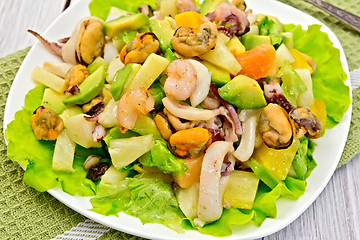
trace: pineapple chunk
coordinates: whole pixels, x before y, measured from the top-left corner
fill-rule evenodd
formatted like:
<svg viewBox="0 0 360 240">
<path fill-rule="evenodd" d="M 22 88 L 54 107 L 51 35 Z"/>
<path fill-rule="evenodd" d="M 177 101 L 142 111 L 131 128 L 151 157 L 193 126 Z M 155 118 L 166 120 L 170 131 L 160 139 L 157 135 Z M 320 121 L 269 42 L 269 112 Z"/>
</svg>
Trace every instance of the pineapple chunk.
<svg viewBox="0 0 360 240">
<path fill-rule="evenodd" d="M 102 177 L 101 175 L 101 184 L 115 184 L 125 179 L 127 176 L 129 172 L 130 171 L 121 171 L 117 170 L 114 166 L 111 166 L 108 170 L 107 169 L 105 173 Z"/>
<path fill-rule="evenodd" d="M 281 35 L 285 37 L 285 44 L 289 49 L 294 47 L 293 38 L 293 33 L 291 32 L 282 32 Z"/>
<path fill-rule="evenodd" d="M 112 97 L 111 99 L 107 105 L 105 107 L 104 111 L 99 114 L 98 118 L 98 122 L 103 126 L 106 128 L 114 127 L 118 125 L 116 117 L 117 113 L 117 110 L 118 102 L 116 102 Z"/>
<path fill-rule="evenodd" d="M 297 101 L 297 105 L 301 107 L 308 107 L 314 103 L 314 98 L 313 91 L 311 74 L 309 70 L 307 69 L 294 69 L 303 81 L 306 86 L 307 90 L 298 96 Z"/>
<path fill-rule="evenodd" d="M 234 36 L 234 37 L 230 39 L 230 40 L 226 45 L 229 49 L 231 53 L 235 56 L 239 55 L 245 52 L 246 50 L 244 46 L 241 42 L 238 37 Z"/>
<path fill-rule="evenodd" d="M 177 1 L 175 0 L 169 0 L 165 1 L 160 1 L 160 14 L 162 17 L 163 18 L 167 16 L 175 17 L 175 16 L 178 12 L 176 4 Z"/>
<path fill-rule="evenodd" d="M 251 209 L 255 198 L 258 186 L 259 179 L 253 172 L 239 171 L 235 170 L 229 177 L 225 190 L 223 200 L 225 206 L 229 206 L 235 208 L 247 209 Z"/>
<path fill-rule="evenodd" d="M 119 55 L 110 60 L 108 68 L 108 73 L 106 77 L 107 82 L 112 83 L 112 82 L 117 71 L 123 68 L 124 66 L 124 65 L 121 61 Z"/>
<path fill-rule="evenodd" d="M 170 62 L 169 60 L 156 54 L 153 53 L 149 55 L 149 56 L 143 64 L 142 66 L 130 83 L 129 85 L 126 89 L 126 91 L 128 91 L 142 87 L 146 89 L 148 89 L 151 85 L 164 70 L 166 69 Z"/>
<path fill-rule="evenodd" d="M 94 141 L 93 137 L 92 132 L 95 126 L 96 122 L 94 122 L 88 121 L 84 118 L 85 114 L 80 114 L 67 118 L 64 123 L 65 127 L 67 128 L 69 137 L 76 143 L 86 148 L 95 147 L 101 147 L 101 143 L 99 142 Z"/>
<path fill-rule="evenodd" d="M 57 92 L 59 93 L 63 93 L 66 89 L 66 82 L 61 78 L 52 73 L 51 73 L 40 67 L 36 66 L 32 72 L 31 75 L 32 79 L 46 86 L 51 88 Z"/>
<path fill-rule="evenodd" d="M 53 157 L 52 165 L 52 169 L 58 171 L 72 172 L 74 171 L 73 166 L 74 155 L 75 151 L 76 143 L 70 139 L 67 133 L 67 129 L 63 129 L 63 130 L 59 135 L 56 141 Z"/>
<path fill-rule="evenodd" d="M 64 110 L 61 114 L 60 116 L 63 120 L 64 121 L 70 117 L 81 114 L 83 113 L 82 108 L 76 105 L 69 107 Z"/>
<path fill-rule="evenodd" d="M 289 50 L 286 46 L 285 44 L 281 44 L 279 48 L 276 51 L 276 64 L 277 68 L 279 68 L 283 66 L 286 62 L 292 63 L 296 60 L 295 59 Z"/>
<path fill-rule="evenodd" d="M 46 62 L 44 62 L 43 65 L 44 70 L 45 70 L 58 76 L 62 78 L 65 78 L 65 76 L 68 71 L 73 65 L 68 63 L 48 62 L 50 61 Z"/>
<path fill-rule="evenodd" d="M 194 219 L 198 217 L 197 211 L 198 207 L 199 189 L 199 182 L 198 182 L 185 189 L 182 188 L 178 188 L 175 192 L 179 205 L 180 208 L 186 217 L 190 219 Z"/>
<path fill-rule="evenodd" d="M 222 39 L 225 44 L 225 45 L 230 41 L 230 37 L 229 37 L 223 33 L 220 32 L 218 35 L 218 37 Z"/>
<path fill-rule="evenodd" d="M 141 156 L 147 152 L 153 147 L 155 143 L 152 135 L 147 135 L 143 136 L 135 137 L 120 139 L 116 139 L 110 140 L 109 147 L 109 151 L 113 165 L 117 169 L 123 168 L 136 160 Z"/>
<path fill-rule="evenodd" d="M 203 60 L 205 60 L 230 72 L 231 74 L 236 75 L 240 72 L 241 68 L 240 64 L 237 61 L 233 55 L 227 47 L 221 38 L 217 38 L 216 41 L 216 47 L 208 52 L 200 56 L 199 57 Z"/>
<path fill-rule="evenodd" d="M 273 174 L 281 180 L 284 180 L 287 176 L 289 170 L 291 166 L 293 160 L 300 144 L 298 139 L 294 139 L 292 144 L 286 149 L 279 149 L 279 150 L 267 147 L 264 143 L 258 148 L 253 153 L 252 157 L 267 169 Z"/>
</svg>

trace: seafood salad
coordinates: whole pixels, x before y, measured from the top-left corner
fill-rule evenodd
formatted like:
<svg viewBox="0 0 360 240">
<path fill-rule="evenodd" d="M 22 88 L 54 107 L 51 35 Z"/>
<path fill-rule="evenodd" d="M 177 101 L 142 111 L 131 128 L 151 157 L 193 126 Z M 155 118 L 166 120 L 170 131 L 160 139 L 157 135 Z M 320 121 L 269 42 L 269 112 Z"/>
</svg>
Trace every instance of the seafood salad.
<svg viewBox="0 0 360 240">
<path fill-rule="evenodd" d="M 32 70 L 31 79 L 39 84 L 26 95 L 24 108 L 15 114 L 15 118 L 7 127 L 5 134 L 9 158 L 25 167 L 24 182 L 39 191 L 47 191 L 57 186 L 70 195 L 91 196 L 92 211 L 108 216 L 123 212 L 140 219 L 142 223 L 159 223 L 180 233 L 186 230 L 197 230 L 205 234 L 222 237 L 232 234 L 231 225 L 254 224 L 259 227 L 266 218 L 276 218 L 276 198 L 298 199 L 306 190 L 306 180 L 317 165 L 312 155 L 316 144 L 311 140 L 322 137 L 327 128 L 335 127 L 339 123 L 350 104 L 349 88 L 344 84 L 346 77 L 341 65 L 338 51 L 317 24 L 304 30 L 298 25 L 281 23 L 276 16 L 254 13 L 243 0 L 204 0 L 202 4 L 192 0 L 135 0 L 128 4 L 122 2 L 111 4 L 93 0 L 89 6 L 92 15 L 79 20 L 70 35 L 60 39 L 47 39 L 33 30 L 29 30 L 49 51 L 60 58 L 57 62 L 46 62 Z"/>
</svg>

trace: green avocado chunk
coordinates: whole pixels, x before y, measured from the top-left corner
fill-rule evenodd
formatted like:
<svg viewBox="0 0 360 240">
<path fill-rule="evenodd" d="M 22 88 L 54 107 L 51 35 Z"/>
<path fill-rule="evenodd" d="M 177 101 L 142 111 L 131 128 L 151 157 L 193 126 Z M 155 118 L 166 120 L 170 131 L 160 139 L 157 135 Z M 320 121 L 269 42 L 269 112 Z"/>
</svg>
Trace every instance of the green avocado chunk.
<svg viewBox="0 0 360 240">
<path fill-rule="evenodd" d="M 163 108 L 163 104 L 162 99 L 167 96 L 166 95 L 163 89 L 163 87 L 160 83 L 159 81 L 155 81 L 151 86 L 148 91 L 153 97 L 155 101 L 155 103 L 154 107 L 156 110 L 160 110 Z"/>
<path fill-rule="evenodd" d="M 118 101 L 123 91 L 123 88 L 128 79 L 130 74 L 132 70 L 132 65 L 134 64 L 127 64 L 126 66 L 121 69 L 117 71 L 114 77 L 111 87 L 110 91 L 115 101 Z"/>
<path fill-rule="evenodd" d="M 211 82 L 215 83 L 218 87 L 220 87 L 224 85 L 230 81 L 231 80 L 230 73 L 227 71 L 213 64 L 206 61 L 203 61 L 202 63 L 211 73 Z"/>
<path fill-rule="evenodd" d="M 179 58 L 174 54 L 175 53 L 171 51 L 173 50 L 167 49 L 166 50 L 165 54 L 164 52 L 164 57 L 170 61 L 171 62 L 176 60 Z"/>
<path fill-rule="evenodd" d="M 105 80 L 105 71 L 103 66 L 100 66 L 97 70 L 86 78 L 79 86 L 80 91 L 79 93 L 74 95 L 68 96 L 63 99 L 63 103 L 68 106 L 71 105 L 80 104 L 84 104 L 88 102 L 95 97 L 100 93 L 103 87 Z"/>
<path fill-rule="evenodd" d="M 267 103 L 264 96 L 263 92 L 260 86 L 257 81 L 253 79 L 243 75 L 239 75 L 219 89 L 219 95 L 225 100 L 232 104 L 238 108 L 243 109 L 249 109 L 260 108 L 265 107 Z"/>
<path fill-rule="evenodd" d="M 222 0 L 204 0 L 201 6 L 199 11 L 201 15 L 202 14 L 205 15 L 210 12 L 213 12 L 218 4 L 224 1 Z"/>
<path fill-rule="evenodd" d="M 154 121 L 152 118 L 146 115 L 140 115 L 140 116 L 136 122 L 136 123 L 132 131 L 144 136 L 145 135 L 153 135 L 153 136 L 155 140 L 162 139 L 162 138 L 159 131 L 158 130 Z"/>
<path fill-rule="evenodd" d="M 151 19 L 150 22 L 150 27 L 151 31 L 155 34 L 159 41 L 161 50 L 164 52 L 171 47 L 171 40 L 174 33 L 174 31 L 171 26 L 169 22 L 165 20 L 161 20 Z"/>
<path fill-rule="evenodd" d="M 104 32 L 106 36 L 112 37 L 116 37 L 121 31 L 126 30 L 136 30 L 144 26 L 145 25 L 149 24 L 149 20 L 147 16 L 143 13 L 138 13 L 140 14 L 137 14 L 121 16 L 118 18 L 105 23 L 104 24 Z"/>
<path fill-rule="evenodd" d="M 244 46 L 247 49 L 245 50 L 249 50 L 256 47 L 257 46 L 265 43 L 270 44 L 272 43 L 271 40 L 270 36 L 266 36 L 256 35 L 249 33 L 247 33 L 241 37 L 241 41 Z"/>
<path fill-rule="evenodd" d="M 89 74 L 91 74 L 95 72 L 100 66 L 103 66 L 106 73 L 108 69 L 108 65 L 109 65 L 103 58 L 99 56 L 99 57 L 96 58 L 92 63 L 87 66 L 88 71 L 89 69 Z"/>
<path fill-rule="evenodd" d="M 65 95 L 61 93 L 59 93 L 54 90 L 50 88 L 46 88 L 44 92 L 44 93 L 41 105 L 52 110 L 58 114 L 60 115 L 66 108 L 62 101 Z"/>
</svg>

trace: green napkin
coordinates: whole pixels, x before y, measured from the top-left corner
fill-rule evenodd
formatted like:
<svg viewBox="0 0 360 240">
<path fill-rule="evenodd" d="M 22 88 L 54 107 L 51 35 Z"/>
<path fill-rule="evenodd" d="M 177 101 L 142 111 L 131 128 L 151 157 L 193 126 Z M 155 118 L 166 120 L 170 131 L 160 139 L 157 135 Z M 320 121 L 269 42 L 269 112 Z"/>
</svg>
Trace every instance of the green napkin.
<svg viewBox="0 0 360 240">
<path fill-rule="evenodd" d="M 40 193 L 23 184 L 23 171 L 18 165 L 7 158 L 6 153 L 6 147 L 3 136 L 0 140 L 0 209 L 0 233 L 1 239 L 50 239 L 69 230 L 80 222 L 84 221 L 85 217 L 70 209 L 47 193 Z M 352 30 L 344 24 L 320 10 L 305 2 L 300 0 L 288 1 L 290 0 L 280 0 L 314 16 L 331 28 L 339 38 L 344 48 L 349 64 L 351 70 L 360 67 L 360 44 L 359 33 Z M 0 132 L 3 133 L 3 114 L 6 100 L 11 84 L 20 65 L 29 49 L 27 48 L 0 59 L 0 103 L 1 107 L 0 116 Z M 360 151 L 360 88 L 353 91 L 353 113 L 349 136 L 341 159 L 338 166 L 346 163 Z M 345 1 L 327 0 L 331 3 L 360 15 L 360 10 L 354 1 Z M 112 230 L 99 239 L 143 239 L 117 231 Z"/>
<path fill-rule="evenodd" d="M 5 141 L 3 136 L 0 139 L 0 226 L 0 239 L 50 239 L 72 228 L 86 218 L 66 206 L 47 193 L 40 193 L 24 184 L 23 179 L 23 171 L 20 166 L 7 158 Z M 1 107 L 0 116 L 0 132 L 3 133 L 3 117 L 6 100 L 12 82 L 18 69 L 29 49 L 27 48 L 0 59 L 0 103 Z"/>
<path fill-rule="evenodd" d="M 336 18 L 330 15 L 324 11 L 303 0 L 277 0 L 298 9 L 314 17 L 323 23 L 331 29 L 336 35 L 339 39 L 344 49 L 348 62 L 350 70 L 353 70 L 360 67 L 360 33 L 356 31 L 347 25 Z M 359 1 L 351 0 L 339 1 L 341 0 L 324 0 L 327 2 L 352 13 L 360 16 L 360 12 Z"/>
</svg>

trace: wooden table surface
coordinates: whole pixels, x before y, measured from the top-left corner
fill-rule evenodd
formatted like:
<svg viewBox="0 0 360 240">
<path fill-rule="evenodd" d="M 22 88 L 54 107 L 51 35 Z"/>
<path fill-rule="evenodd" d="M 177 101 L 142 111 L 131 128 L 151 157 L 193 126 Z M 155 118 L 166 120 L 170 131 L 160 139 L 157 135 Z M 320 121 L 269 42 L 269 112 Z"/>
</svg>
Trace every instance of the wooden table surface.
<svg viewBox="0 0 360 240">
<path fill-rule="evenodd" d="M 360 177 L 360 154 L 336 171 L 328 184 L 324 190 L 316 200 L 303 214 L 287 227 L 278 232 L 264 238 L 262 238 L 267 240 L 284 239 L 290 240 L 294 239 L 298 240 L 323 239 L 347 239 L 351 240 L 360 239 Z M 26 32 L 29 28 L 40 33 L 44 31 L 47 27 L 62 11 L 66 1 L 62 0 L 0 0 L 0 57 L 3 57 L 18 50 L 22 49 L 35 43 L 35 39 Z"/>
</svg>

